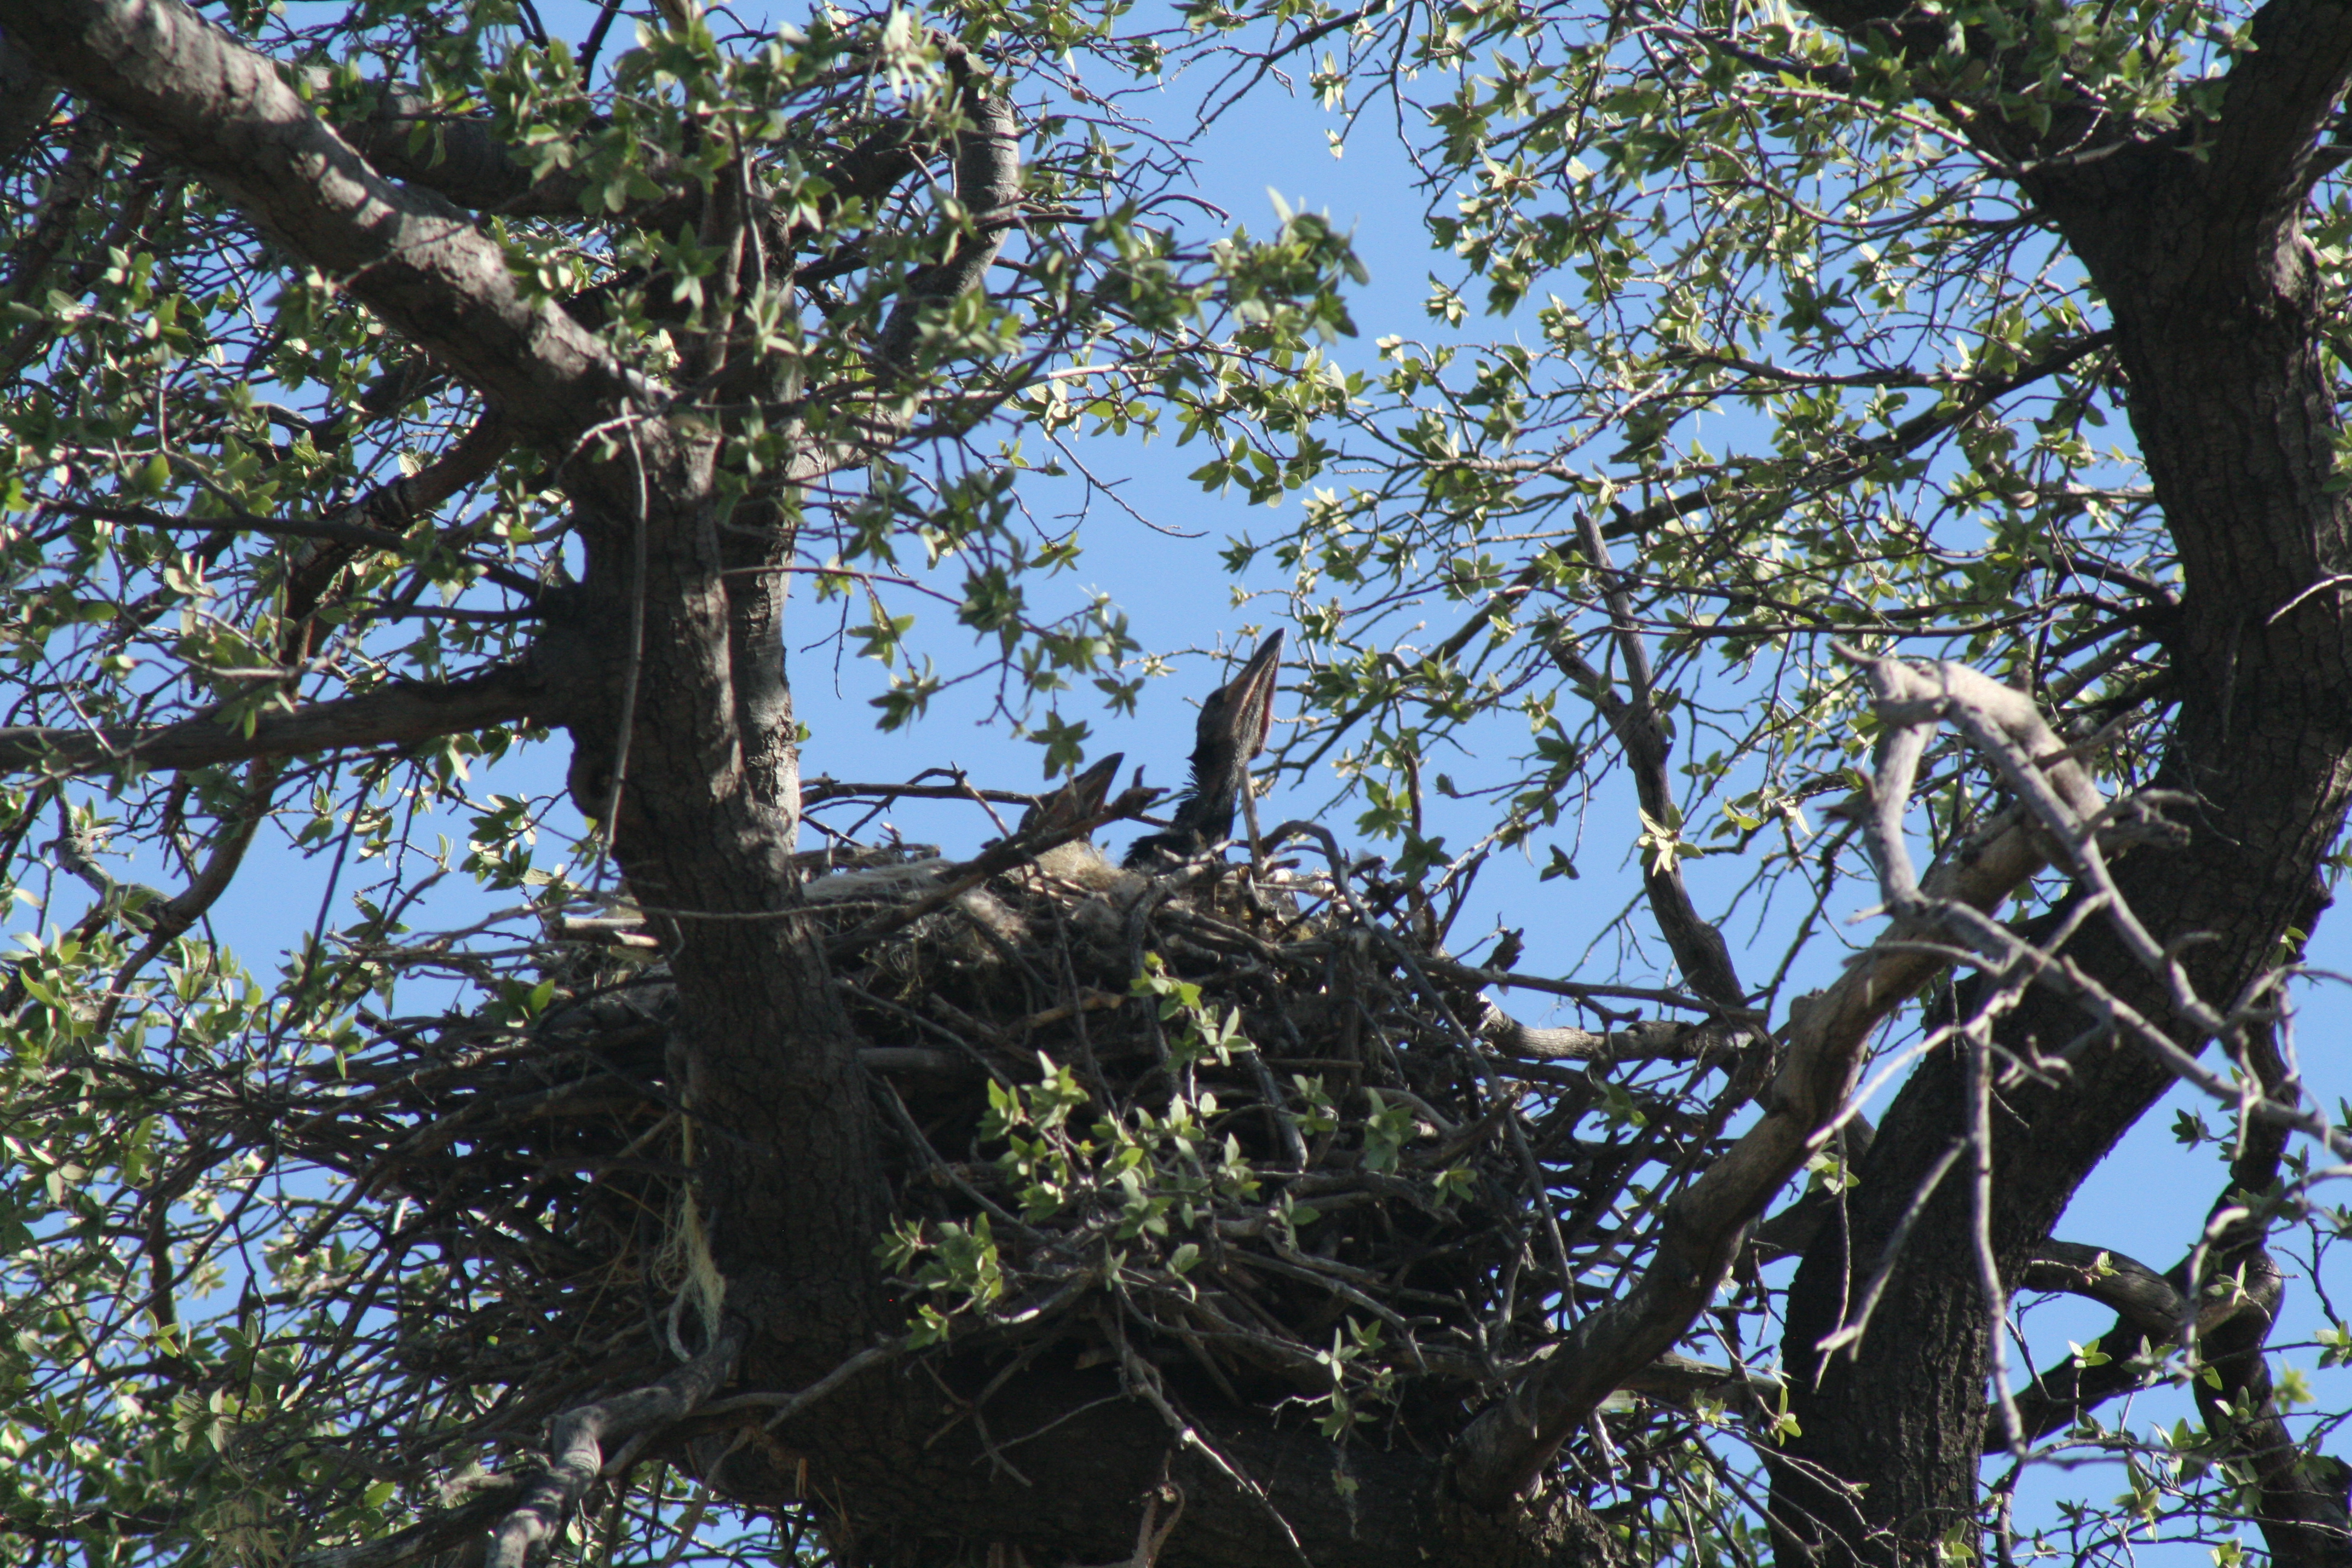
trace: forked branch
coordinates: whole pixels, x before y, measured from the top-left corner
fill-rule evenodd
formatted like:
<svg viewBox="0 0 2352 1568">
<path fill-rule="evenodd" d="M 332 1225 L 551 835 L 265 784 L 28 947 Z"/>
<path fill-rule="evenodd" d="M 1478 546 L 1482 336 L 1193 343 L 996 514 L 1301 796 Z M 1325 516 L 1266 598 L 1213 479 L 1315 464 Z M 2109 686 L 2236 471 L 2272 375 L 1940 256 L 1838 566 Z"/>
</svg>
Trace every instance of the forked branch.
<svg viewBox="0 0 2352 1568">
<path fill-rule="evenodd" d="M 1455 1488 L 1475 1505 L 1496 1509 L 1528 1483 L 1612 1391 L 1670 1349 L 1710 1302 L 1735 1258 L 1750 1221 L 1842 1124 L 1870 1035 L 1949 961 L 1940 909 L 1960 908 L 1984 914 L 1995 909 L 2044 863 L 2050 839 L 2028 819 L 2011 813 L 1949 853 L 1921 880 L 1912 877 L 1907 858 L 1885 862 L 1882 890 L 1893 917 L 1885 932 L 1826 991 L 1799 1001 L 1783 1029 L 1786 1056 L 1757 1123 L 1671 1205 L 1654 1262 L 1628 1292 L 1580 1321 L 1552 1355 L 1466 1430 L 1452 1455 Z M 1881 837 L 1892 834 L 1898 850 L 1901 803 L 1907 797 L 1928 725 L 1944 714 L 1934 704 L 1895 716 L 1879 761 L 1875 789 Z M 1882 711 L 1949 692 L 1950 679 L 1893 661 L 1875 661 Z M 2066 788 L 2098 817 L 2096 789 L 2063 753 L 2054 763 L 2076 769 Z"/>
<path fill-rule="evenodd" d="M 41 70 L 133 127 L 161 152 L 197 173 L 291 251 L 333 276 L 400 332 L 509 408 L 529 436 L 563 441 L 634 400 L 649 407 L 656 401 L 596 336 L 550 301 L 527 296 L 498 245 L 447 203 L 388 182 L 314 113 L 279 73 L 278 67 L 173 0 L 0 0 L 0 28 Z"/>
</svg>

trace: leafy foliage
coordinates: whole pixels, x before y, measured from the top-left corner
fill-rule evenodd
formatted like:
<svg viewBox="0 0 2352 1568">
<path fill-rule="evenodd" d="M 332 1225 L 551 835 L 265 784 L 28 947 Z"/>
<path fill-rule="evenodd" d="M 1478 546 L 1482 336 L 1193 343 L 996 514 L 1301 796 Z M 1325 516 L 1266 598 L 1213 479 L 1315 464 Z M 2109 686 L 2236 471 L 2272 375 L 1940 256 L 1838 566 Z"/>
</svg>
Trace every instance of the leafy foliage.
<svg viewBox="0 0 2352 1568">
<path fill-rule="evenodd" d="M 722 537 L 785 539 L 777 574 L 892 674 L 877 721 L 909 725 L 951 681 L 980 680 L 1054 774 L 1084 760 L 1095 700 L 1132 711 L 1149 660 L 1110 596 L 1057 614 L 1087 540 L 1028 510 L 1089 438 L 1170 437 L 1202 487 L 1279 509 L 1226 549 L 1236 578 L 1277 581 L 1308 651 L 1283 770 L 1338 781 L 1360 832 L 1392 851 L 1282 889 L 1307 909 L 1180 907 L 1085 975 L 1034 883 L 995 883 L 1035 930 L 1019 1008 L 1066 1035 L 921 1015 L 991 1069 L 895 1132 L 896 1225 L 879 1244 L 909 1328 L 893 1354 L 1024 1353 L 1078 1318 L 1135 1389 L 1192 1375 L 1343 1443 L 1431 1449 L 1648 1267 L 1668 1215 L 1728 1142 L 1770 1064 L 1722 1032 L 1789 1015 L 1860 855 L 1854 795 L 1880 724 L 1833 645 L 1969 661 L 2034 692 L 2119 794 L 2147 783 L 2177 719 L 2183 563 L 2133 437 L 2109 301 L 1986 126 L 2201 138 L 2252 42 L 2242 6 L 1916 5 L 1900 26 L 1731 0 L 1192 3 L 1171 18 L 1038 0 L 813 11 L 772 30 L 679 0 L 556 37 L 527 0 L 373 0 L 329 21 L 235 0 L 206 14 L 266 52 L 365 156 L 497 239 L 511 287 L 584 326 L 705 446 Z M 0 633 L 33 764 L 0 789 L 0 881 L 20 914 L 0 1027 L 1 1531 L 25 1560 L 281 1562 L 512 1502 L 484 1466 L 537 1448 L 550 1416 L 680 1352 L 712 1302 L 659 1018 L 612 1011 L 660 984 L 631 965 L 659 938 L 608 889 L 606 827 L 482 773 L 551 741 L 537 715 L 152 773 L 121 748 L 132 731 L 249 739 L 288 715 L 527 670 L 548 609 L 586 568 L 567 468 L 630 452 L 627 418 L 560 446 L 399 337 L 375 310 L 110 115 L 69 98 L 0 155 L 8 258 L 0 325 Z M 1685 1348 L 1720 1359 L 1620 1393 L 1546 1471 L 1631 1556 L 1756 1562 L 1766 1462 L 1804 1435 L 1768 1349 L 1785 1300 L 1760 1246 Z M 2069 1509 L 2050 1542 L 2088 1556 L 2171 1529 L 2231 1561 L 2263 1479 L 2233 1436 L 2312 1396 L 2311 1380 L 2117 1331 L 2043 1380 L 2080 1397 L 2046 1458 L 2121 1457 L 2126 1497 Z M 1202 116 L 1297 71 L 1356 146 L 1392 117 L 1420 178 L 1435 256 L 1423 324 L 1355 351 L 1368 274 L 1329 218 L 1284 208 L 1266 236 L 1195 219 L 1184 139 L 1140 106 L 1190 81 Z M 1631 857 L 1673 962 L 1624 914 L 1615 972 L 1550 985 L 1601 1026 L 1571 1066 L 1494 1068 L 1479 996 L 1517 958 L 1465 968 L 1442 952 L 1481 872 L 1524 856 L 1556 898 L 1596 849 Z M 617 1478 L 578 1554 L 811 1555 L 808 1510 L 737 1517 L 660 1457 Z M 2263 1232 L 2306 1222 L 2312 1276 L 2339 1229 L 2297 1155 L 2231 1184 L 2184 1294 L 2221 1331 L 2273 1314 Z M 215 941 L 205 918 L 262 834 L 332 867 L 330 903 L 288 913 L 284 965 L 264 975 Z M 926 999 L 928 926 L 854 977 L 859 1028 L 880 1040 Z M 2331 163 L 2306 204 L 2319 346 L 2337 343 L 2348 207 Z M 2000 803 L 1993 775 L 1955 747 L 1925 775 L 1937 845 L 1957 843 Z M 2093 1382 L 2187 1390 L 2205 1420 L 2147 1437 L 2093 1414 Z M 1771 919 L 1773 962 L 1710 974 L 1690 930 Z M 1885 1047 L 1898 1065 L 1958 1025 L 1939 986 Z M 2005 1531 L 2009 1479 L 1943 1542 L 1953 1561 Z M 1106 1076 L 1084 1022 L 1101 996 L 1136 1059 Z M 1633 1005 L 1692 1020 L 1675 1048 L 1613 1059 L 1645 1027 Z M 2242 1163 L 2248 1132 L 2184 1114 L 2177 1136 Z M 1843 1146 L 1814 1151 L 1816 1204 L 1859 1180 Z M 2342 1414 L 2326 1407 L 2293 1434 L 2305 1469 Z M 937 624 L 977 652 L 942 671 Z M 2340 1323 L 2306 1349 L 2343 1364 Z M 1009 102 L 1019 157 L 990 142 Z"/>
</svg>

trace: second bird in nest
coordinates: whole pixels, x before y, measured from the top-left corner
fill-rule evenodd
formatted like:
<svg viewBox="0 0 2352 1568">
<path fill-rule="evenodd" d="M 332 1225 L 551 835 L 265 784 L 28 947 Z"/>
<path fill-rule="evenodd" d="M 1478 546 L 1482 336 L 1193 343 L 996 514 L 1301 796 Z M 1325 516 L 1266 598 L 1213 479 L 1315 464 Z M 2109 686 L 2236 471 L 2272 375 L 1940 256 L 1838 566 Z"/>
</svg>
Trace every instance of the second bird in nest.
<svg viewBox="0 0 2352 1568">
<path fill-rule="evenodd" d="M 1232 679 L 1202 700 L 1191 762 L 1191 788 L 1175 803 L 1166 829 L 1136 839 L 1117 868 L 1086 837 L 1076 838 L 1036 855 L 1033 867 L 1046 878 L 1096 894 L 1133 895 L 1145 886 L 1144 879 L 1216 849 L 1232 837 L 1242 791 L 1248 788 L 1249 763 L 1264 751 L 1269 733 L 1285 633 L 1279 629 L 1267 637 Z M 1038 837 L 1077 826 L 1099 815 L 1115 784 L 1122 755 L 1113 753 L 1029 807 L 1015 829 L 1016 837 Z M 950 863 L 933 859 L 818 878 L 809 885 L 808 897 L 820 905 L 868 899 L 887 902 L 917 897 L 934 887 Z M 959 900 L 968 913 L 992 928 L 1011 928 L 1012 918 L 985 889 L 974 889 Z"/>
</svg>

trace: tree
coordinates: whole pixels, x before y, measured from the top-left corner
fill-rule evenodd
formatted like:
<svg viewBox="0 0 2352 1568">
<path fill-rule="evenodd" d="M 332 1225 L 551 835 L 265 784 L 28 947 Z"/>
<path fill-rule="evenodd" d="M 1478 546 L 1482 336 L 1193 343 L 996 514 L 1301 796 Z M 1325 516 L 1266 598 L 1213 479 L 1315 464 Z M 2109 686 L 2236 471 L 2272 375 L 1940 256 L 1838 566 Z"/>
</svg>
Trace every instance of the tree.
<svg viewBox="0 0 2352 1568">
<path fill-rule="evenodd" d="M 1411 777 L 1475 708 L 1509 703 L 1552 723 L 1550 664 L 1591 699 L 1634 773 L 1651 837 L 1650 904 L 1690 988 L 1725 1005 L 1757 994 L 1704 983 L 1714 957 L 1687 932 L 1671 852 L 1705 796 L 1721 800 L 1719 837 L 1747 849 L 1773 812 L 1843 787 L 1859 740 L 1827 638 L 1948 649 L 1993 665 L 2066 716 L 2119 783 L 2179 793 L 2186 841 L 2122 861 L 2111 893 L 2078 879 L 2019 930 L 2072 956 L 2066 983 L 2032 984 L 1976 938 L 1978 977 L 1927 1010 L 1969 1046 L 1926 1052 L 1792 1285 L 1783 1352 L 1800 1436 L 1775 1458 L 1772 1508 L 1787 1550 L 1906 1561 L 1968 1538 L 1980 1501 L 1978 1456 L 2063 1426 L 2080 1390 L 2105 1396 L 2129 1377 L 2077 1365 L 1986 1432 L 1995 1300 L 2021 1283 L 2057 1289 L 2045 1245 L 2076 1185 L 2184 1068 L 2130 1035 L 2200 1049 L 2230 1006 L 2243 1080 L 2294 1098 L 2258 1000 L 2325 908 L 2343 811 L 2342 664 L 2330 601 L 2344 551 L 2337 351 L 2345 206 L 2334 144 L 2348 44 L 2337 8 L 2274 2 L 2251 11 L 1808 5 L 1802 17 L 1717 6 L 1418 9 L 1291 26 L 1260 53 L 1276 60 L 1328 37 L 1349 43 L 1318 79 L 1411 98 L 1402 67 L 1454 68 L 1457 89 L 1428 100 L 1436 234 L 1506 307 L 1573 277 L 1538 312 L 1542 343 L 1465 355 L 1394 344 L 1383 398 L 1357 412 L 1355 453 L 1376 477 L 1275 543 L 1307 584 L 1327 577 L 1377 615 L 1422 614 L 1399 559 L 1439 560 L 1473 613 L 1431 659 L 1363 658 L 1327 695 L 1370 731 L 1357 755 Z M 2269 1548 L 2280 1562 L 2341 1558 L 2341 1470 L 2284 1445 L 2248 1321 L 2207 1343 L 2217 1372 L 2198 1394 L 2212 1436 L 2256 1489 Z M 2263 1226 L 2300 1201 L 2271 1134 L 2248 1134 L 2184 1279 L 2221 1259 L 2273 1310 Z M 1544 821 L 1591 740 L 1556 729 L 1501 820 L 1507 838 Z M 1605 626 L 1657 631 L 1664 675 L 1629 642 L 1612 673 L 1572 635 L 1599 610 Z M 2125 1310 L 2102 1346 L 2137 1355 L 2187 1310 L 2170 1302 L 2149 1317 Z M 1681 717 L 1694 799 L 1675 800 L 1655 731 Z M 1700 444 L 1696 415 L 1746 406 L 1720 456 Z M 2007 1066 L 1988 1155 L 1981 1133 L 1989 1048 Z M 2136 450 L 2092 445 L 2107 406 L 2126 413 Z M 2102 898 L 2136 910 L 2142 933 L 2094 917 Z M 1951 1174 L 1971 1139 L 1982 1160 L 1974 1184 Z M 1719 650 L 1738 679 L 1707 678 L 1700 652 Z M 1461 295 L 1441 284 L 1432 310 L 1459 319 Z M 1855 1301 L 1877 1308 L 1857 1343 Z M 2071 1064 L 2043 1078 L 2037 1049 Z"/>
<path fill-rule="evenodd" d="M 96 898 L 28 944 L 10 980 L 10 1531 L 26 1555 L 191 1552 L 350 1565 L 579 1550 L 829 1552 L 844 1561 L 1487 1562 L 1950 1558 L 2011 1531 L 1979 1457 L 2056 1438 L 2137 1461 L 2134 1521 L 2251 1519 L 2281 1563 L 2347 1555 L 2343 1474 L 2284 1414 L 2263 1350 L 2284 1287 L 2273 1230 L 2332 1222 L 2288 1133 L 2350 1148 L 2304 1100 L 2278 1031 L 2278 986 L 2326 900 L 2347 773 L 2334 268 L 2346 224 L 2325 145 L 2352 52 L 2339 7 L 1194 7 L 1171 34 L 1055 5 L 816 15 L 772 37 L 669 4 L 601 74 L 615 7 L 570 47 L 530 6 L 368 6 L 310 33 L 251 6 L 204 22 L 172 0 L 0 1 L 12 205 L 7 498 L 16 703 L 4 846 L 12 888 L 60 918 L 45 852 Z M 1396 864 L 1370 865 L 1307 826 L 1307 912 L 1188 871 L 1118 887 L 1120 942 L 1020 945 L 1095 918 L 1037 869 L 1056 841 L 1148 802 L 1063 799 L 907 903 L 828 915 L 832 852 L 793 851 L 808 807 L 782 651 L 786 582 L 861 605 L 901 723 L 937 690 L 901 608 L 941 582 L 1058 772 L 1089 738 L 1055 697 L 1076 679 L 1134 702 L 1115 607 L 1041 622 L 1026 595 L 1076 545 L 1024 525 L 1019 438 L 1160 425 L 1207 444 L 1199 479 L 1268 500 L 1315 485 L 1294 526 L 1231 547 L 1237 573 L 1271 551 L 1311 653 L 1286 769 L 1336 762 Z M 1123 110 L 1123 83 L 1223 69 L 1209 110 L 1324 51 L 1313 80 L 1360 139 L 1382 103 L 1426 172 L 1433 237 L 1467 275 L 1433 284 L 1434 342 L 1382 337 L 1376 374 L 1328 358 L 1354 258 L 1322 219 L 1197 244 L 1172 216 L 1183 166 Z M 1444 951 L 1479 870 L 1547 837 L 1618 765 L 1638 798 L 1643 895 L 1618 975 L 1548 982 Z M 2170 1273 L 2051 1235 L 2083 1175 L 2183 1075 L 2234 1117 L 2223 1199 Z M 269 822 L 341 866 L 383 866 L 347 924 L 319 916 L 268 991 L 204 936 L 203 919 Z M 2065 1367 L 2010 1377 L 1995 1331 L 2018 1289 L 2088 1294 L 2119 1321 Z M 548 803 L 467 795 L 465 770 L 561 731 L 583 835 L 547 861 Z M 908 1008 L 963 917 L 1021 1001 L 1002 1016 Z M 1840 888 L 1866 861 L 1888 925 L 1818 993 L 1790 995 Z M 2155 1457 L 2096 1419 L 2105 1399 L 2167 1378 L 2194 1388 L 2207 1430 Z M 1748 898 L 1802 906 L 1769 979 L 1725 935 Z M 1601 1030 L 1528 1028 L 1484 998 L 1518 984 L 1598 1008 Z M 435 801 L 476 813 L 466 855 L 424 872 L 411 819 Z M 520 907 L 414 932 L 452 870 Z M 1910 1074 L 1874 1139 L 1846 1105 L 1873 1055 Z M 103 834 L 142 846 L 168 894 L 104 868 Z M 1475 287 L 1532 342 L 1465 342 Z M 1445 772 L 1525 725 L 1516 773 Z M 1923 798 L 1940 864 L 1915 874 L 1903 825 Z M 1140 1065 L 1085 1061 L 1091 1015 Z M 452 983 L 440 1014 L 394 1008 L 431 976 Z M 1785 1291 L 1756 1272 L 1773 1252 L 1804 1255 Z M 1783 1382 L 1748 1354 L 1778 1325 Z M 2091 445 L 2118 406 L 2134 447 Z"/>
</svg>

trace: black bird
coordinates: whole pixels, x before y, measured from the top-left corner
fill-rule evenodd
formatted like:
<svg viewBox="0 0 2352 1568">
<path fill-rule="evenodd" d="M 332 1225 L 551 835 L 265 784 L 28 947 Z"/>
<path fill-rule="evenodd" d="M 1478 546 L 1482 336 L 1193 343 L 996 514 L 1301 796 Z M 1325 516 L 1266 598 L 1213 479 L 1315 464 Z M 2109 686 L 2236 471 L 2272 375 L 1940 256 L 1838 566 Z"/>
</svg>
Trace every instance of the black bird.
<svg viewBox="0 0 2352 1568">
<path fill-rule="evenodd" d="M 1170 830 L 1140 837 L 1130 847 L 1123 864 L 1133 869 L 1205 853 L 1231 837 L 1239 792 L 1246 786 L 1248 763 L 1263 751 L 1270 728 L 1284 634 L 1279 628 L 1268 637 L 1232 679 L 1209 695 L 1201 707 L 1191 765 L 1192 789 L 1174 807 Z"/>
</svg>

